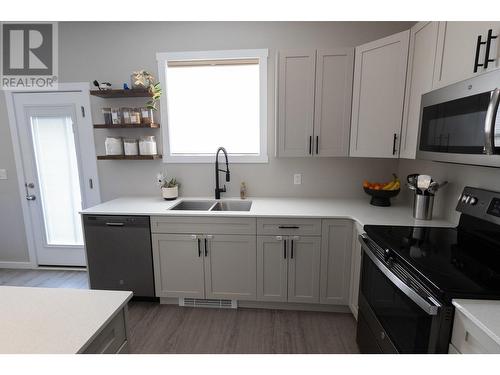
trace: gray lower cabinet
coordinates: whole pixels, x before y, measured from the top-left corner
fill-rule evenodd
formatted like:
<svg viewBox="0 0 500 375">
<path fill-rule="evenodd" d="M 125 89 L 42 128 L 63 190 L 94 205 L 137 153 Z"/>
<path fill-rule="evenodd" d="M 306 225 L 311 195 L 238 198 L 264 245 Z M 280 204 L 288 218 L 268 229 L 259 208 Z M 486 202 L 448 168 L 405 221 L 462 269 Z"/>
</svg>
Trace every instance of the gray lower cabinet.
<svg viewBox="0 0 500 375">
<path fill-rule="evenodd" d="M 197 244 L 203 240 L 196 235 L 174 234 L 152 234 L 153 248 L 153 255 L 156 293 L 157 297 L 181 297 L 204 298 L 205 293 L 204 286 L 204 253 L 203 255 Z"/>
<path fill-rule="evenodd" d="M 323 220 L 322 227 L 321 268 L 321 273 L 320 302 L 326 304 L 349 305 L 351 274 L 352 233 L 352 220 L 331 219 Z"/>
<path fill-rule="evenodd" d="M 257 299 L 261 301 L 286 302 L 313 303 L 319 303 L 320 256 L 320 248 L 321 244 L 320 237 L 306 236 L 258 236 L 257 243 Z"/>
<path fill-rule="evenodd" d="M 129 353 L 129 349 L 126 324 L 127 306 L 124 309 L 120 310 L 116 316 L 111 320 L 82 352 L 85 354 L 120 354 Z"/>
<path fill-rule="evenodd" d="M 256 300 L 256 236 L 237 235 L 171 234 L 153 234 L 153 253 L 156 293 L 158 297 L 182 297 L 221 299 Z"/>
<path fill-rule="evenodd" d="M 206 298 L 215 299 L 223 299 L 256 300 L 256 236 L 230 235 L 209 235 L 207 238 L 207 255 L 204 260 L 205 274 L 205 284 Z"/>
</svg>

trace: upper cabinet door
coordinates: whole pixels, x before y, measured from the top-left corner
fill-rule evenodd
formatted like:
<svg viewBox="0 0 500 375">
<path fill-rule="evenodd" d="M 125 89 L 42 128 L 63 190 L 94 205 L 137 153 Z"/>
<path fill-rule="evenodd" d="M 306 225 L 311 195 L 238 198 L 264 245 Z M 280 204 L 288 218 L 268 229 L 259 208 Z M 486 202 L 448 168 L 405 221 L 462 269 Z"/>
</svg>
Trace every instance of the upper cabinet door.
<svg viewBox="0 0 500 375">
<path fill-rule="evenodd" d="M 410 31 L 410 36 L 409 57 L 407 74 L 403 124 L 401 135 L 400 154 L 401 158 L 415 159 L 416 155 L 418 134 L 420 115 L 420 107 L 422 94 L 432 90 L 438 33 L 439 22 L 418 22 Z"/>
<path fill-rule="evenodd" d="M 354 55 L 354 48 L 344 48 L 331 50 L 318 50 L 316 60 L 316 83 L 314 128 L 313 153 L 318 156 L 331 157 L 348 156 L 352 90 Z"/>
<path fill-rule="evenodd" d="M 280 51 L 279 55 L 278 104 L 278 156 L 296 157 L 312 155 L 313 147 L 314 90 L 315 72 L 315 50 L 296 50 L 292 51 Z"/>
<path fill-rule="evenodd" d="M 403 107 L 409 38 L 409 30 L 360 46 L 356 48 L 353 93 L 352 115 L 350 149 L 350 156 L 365 157 L 398 158 L 399 138 L 403 114 Z"/>
<path fill-rule="evenodd" d="M 488 30 L 492 28 L 492 36 L 500 35 L 500 22 L 439 22 L 439 31 L 438 44 L 434 77 L 434 88 L 442 87 L 471 77 L 477 74 L 494 69 L 499 68 L 498 57 L 500 37 L 491 40 L 490 45 L 489 58 L 496 60 L 488 63 L 488 68 L 486 69 L 482 66 L 478 67 L 477 72 L 474 71 L 478 41 L 478 36 L 481 36 L 481 42 L 487 42 L 488 36 Z M 479 50 L 479 54 L 477 59 L 479 64 L 484 64 L 486 57 L 486 44 L 481 44 Z"/>
</svg>

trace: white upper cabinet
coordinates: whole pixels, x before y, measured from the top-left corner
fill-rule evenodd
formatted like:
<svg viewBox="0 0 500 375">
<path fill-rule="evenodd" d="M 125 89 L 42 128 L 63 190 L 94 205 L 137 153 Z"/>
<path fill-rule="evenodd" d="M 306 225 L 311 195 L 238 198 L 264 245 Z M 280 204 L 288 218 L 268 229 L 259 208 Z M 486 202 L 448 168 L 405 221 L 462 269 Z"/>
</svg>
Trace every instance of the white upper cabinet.
<svg viewBox="0 0 500 375">
<path fill-rule="evenodd" d="M 314 115 L 314 93 L 315 59 L 316 54 L 315 50 L 296 50 L 294 51 L 280 51 L 279 56 L 278 111 L 278 150 L 279 156 L 297 157 L 311 154 L 312 148 L 313 125 Z"/>
<path fill-rule="evenodd" d="M 316 84 L 314 128 L 314 147 L 313 154 L 325 157 L 331 157 L 348 156 L 352 91 L 354 48 L 344 48 L 331 50 L 317 50 L 316 61 Z"/>
<path fill-rule="evenodd" d="M 437 22 L 420 22 L 410 29 L 410 38 L 408 68 L 406 82 L 406 90 L 403 123 L 401 134 L 400 153 L 400 158 L 415 159 L 416 155 L 418 133 L 420 117 L 420 107 L 422 94 L 431 91 L 433 86 L 433 79 L 439 23 Z"/>
<path fill-rule="evenodd" d="M 353 92 L 350 156 L 364 157 L 397 158 L 402 121 L 409 38 L 410 31 L 405 31 L 394 35 L 356 47 Z"/>
<path fill-rule="evenodd" d="M 491 36 L 498 36 L 500 33 L 500 22 L 496 22 L 439 22 L 439 33 L 434 78 L 434 88 L 442 87 L 469 78 L 473 76 L 499 67 L 498 58 L 499 52 L 498 45 L 500 42 L 500 36 L 496 38 L 488 38 L 488 33 L 491 28 Z M 488 44 L 489 44 L 488 58 L 495 61 L 488 62 L 488 67 L 485 68 L 486 55 Z M 475 73 L 475 62 L 483 66 L 478 66 Z M 478 37 L 481 36 L 481 44 L 478 46 Z"/>
<path fill-rule="evenodd" d="M 349 134 L 354 52 L 352 48 L 342 48 L 327 50 L 310 50 L 280 51 L 278 67 L 278 119 L 277 154 L 281 157 L 293 157 L 316 156 L 324 157 L 347 156 Z"/>
</svg>

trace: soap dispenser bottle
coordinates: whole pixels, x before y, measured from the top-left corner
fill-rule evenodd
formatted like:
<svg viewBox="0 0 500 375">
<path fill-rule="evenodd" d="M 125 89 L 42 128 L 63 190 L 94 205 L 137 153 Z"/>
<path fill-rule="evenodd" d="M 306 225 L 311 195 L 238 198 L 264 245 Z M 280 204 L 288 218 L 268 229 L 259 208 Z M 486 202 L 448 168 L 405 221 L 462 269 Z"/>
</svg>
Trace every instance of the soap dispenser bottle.
<svg viewBox="0 0 500 375">
<path fill-rule="evenodd" d="M 246 199 L 247 190 L 245 182 L 241 182 L 240 189 L 240 198 L 242 199 Z"/>
</svg>

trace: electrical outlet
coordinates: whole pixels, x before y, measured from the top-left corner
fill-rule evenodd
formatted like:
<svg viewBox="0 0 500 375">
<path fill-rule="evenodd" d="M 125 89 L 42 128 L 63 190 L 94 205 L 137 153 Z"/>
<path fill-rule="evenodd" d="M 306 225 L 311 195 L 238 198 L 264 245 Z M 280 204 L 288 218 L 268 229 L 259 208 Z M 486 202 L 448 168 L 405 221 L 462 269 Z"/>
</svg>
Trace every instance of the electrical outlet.
<svg viewBox="0 0 500 375">
<path fill-rule="evenodd" d="M 294 174 L 294 185 L 301 185 L 302 181 L 302 175 L 300 174 Z"/>
<path fill-rule="evenodd" d="M 156 178 L 156 182 L 157 186 L 160 186 L 164 177 L 164 174 L 162 173 L 157 173 Z"/>
<path fill-rule="evenodd" d="M 0 180 L 6 180 L 8 179 L 7 174 L 7 170 L 5 169 L 0 169 Z"/>
</svg>

